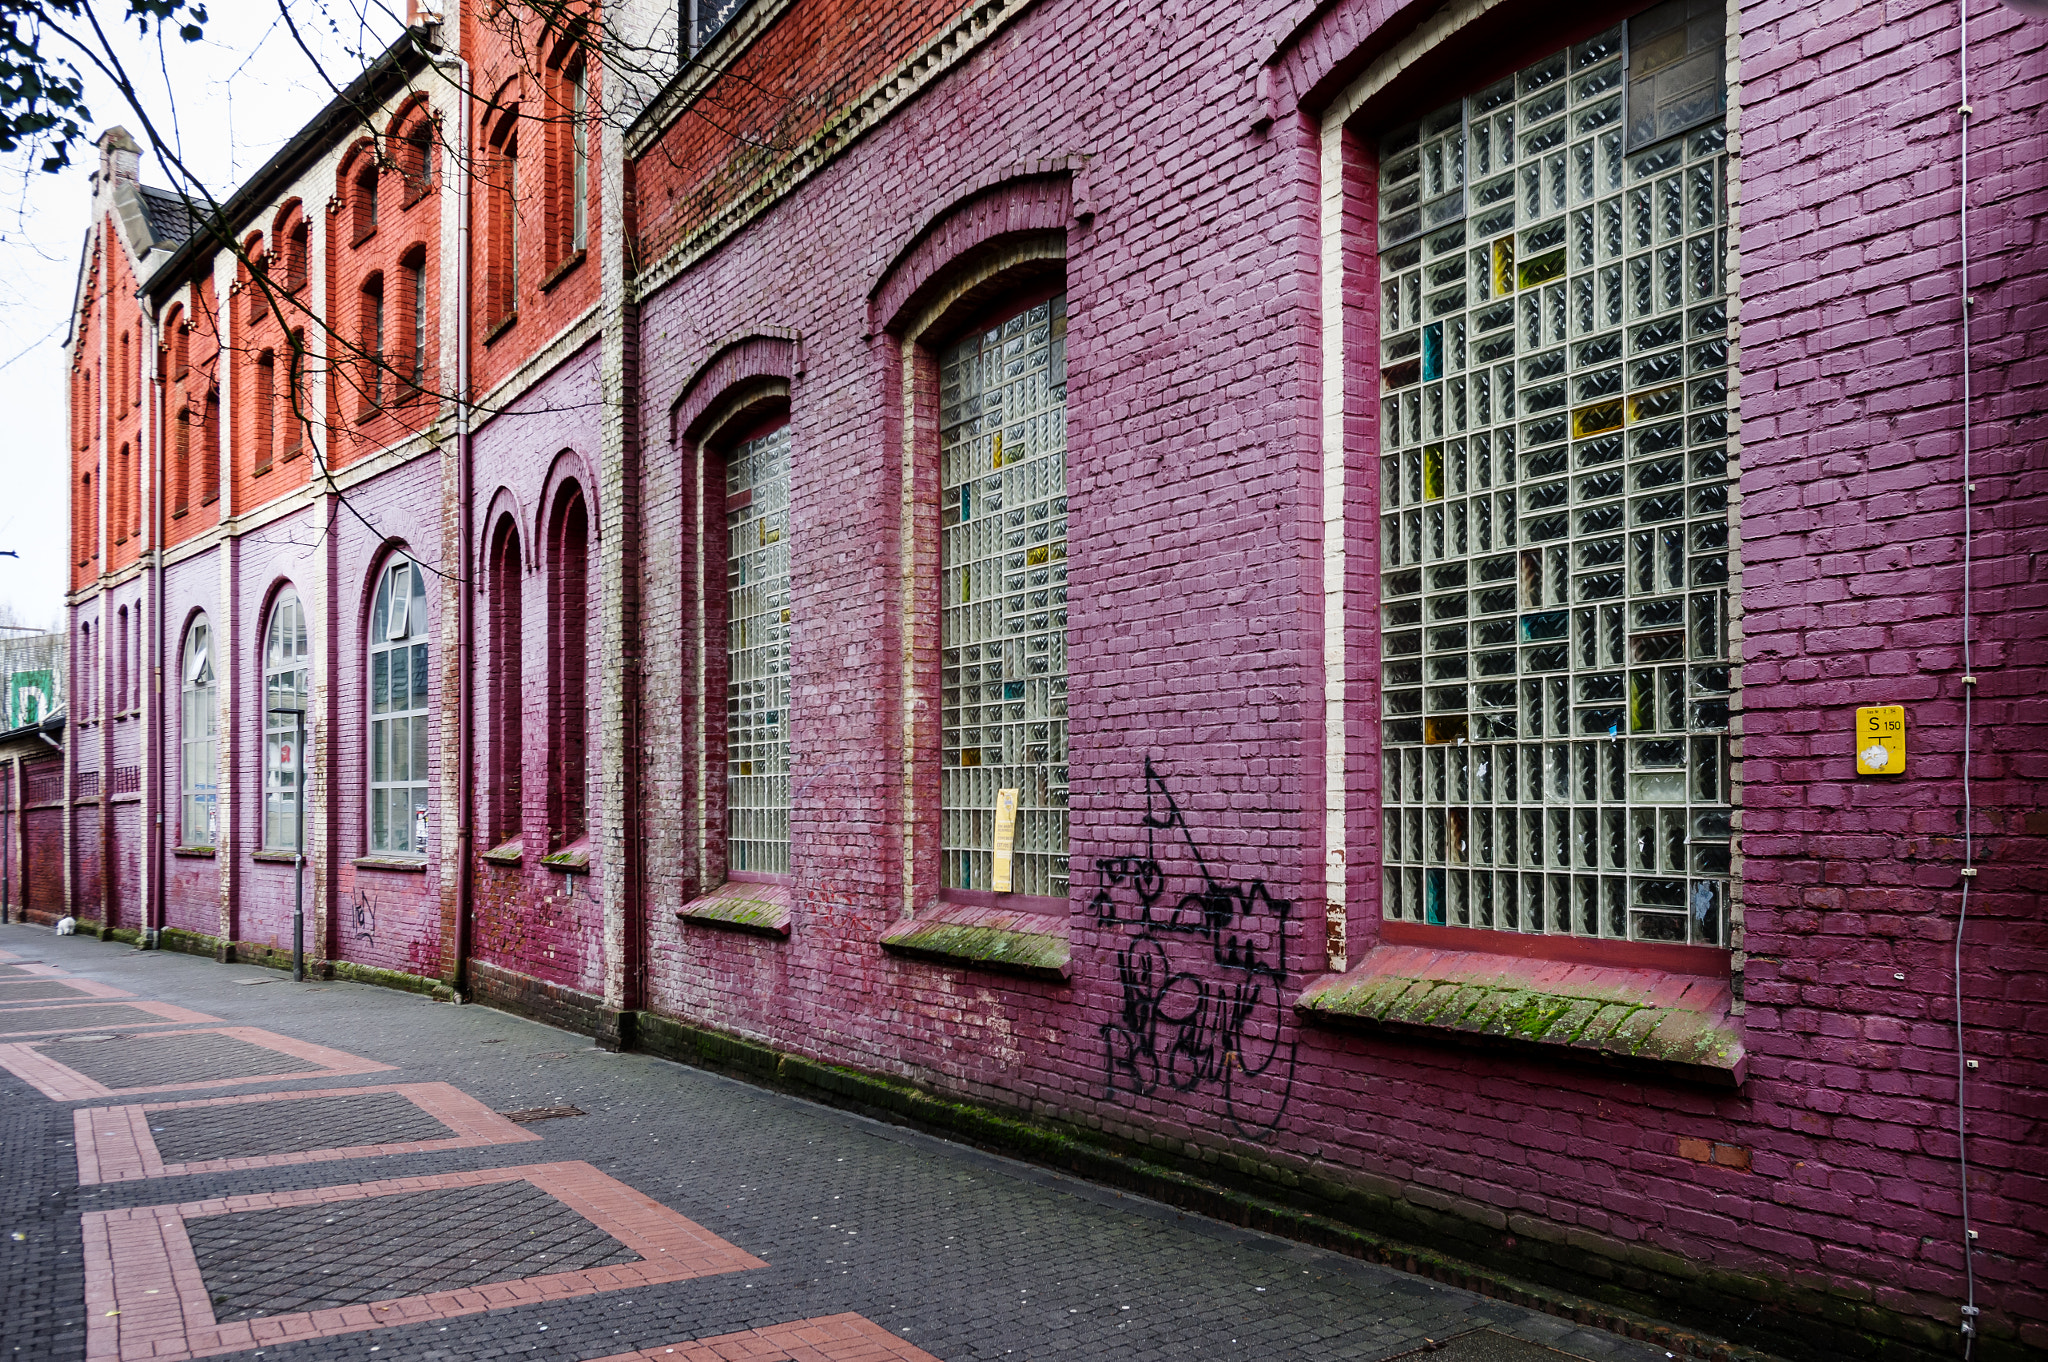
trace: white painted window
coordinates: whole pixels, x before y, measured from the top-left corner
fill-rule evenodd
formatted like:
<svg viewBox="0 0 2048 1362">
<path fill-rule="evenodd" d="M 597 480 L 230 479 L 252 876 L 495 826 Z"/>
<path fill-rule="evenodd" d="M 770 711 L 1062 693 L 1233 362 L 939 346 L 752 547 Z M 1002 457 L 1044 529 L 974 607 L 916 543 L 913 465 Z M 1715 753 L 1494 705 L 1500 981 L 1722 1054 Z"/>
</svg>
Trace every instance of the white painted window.
<svg viewBox="0 0 2048 1362">
<path fill-rule="evenodd" d="M 1540 61 L 1383 139 L 1379 214 L 1385 913 L 1393 921 L 1719 946 L 1728 940 L 1732 867 L 1728 730 L 1734 680 L 1730 625 L 1730 496 L 1736 456 L 1727 405 L 1733 338 L 1725 269 L 1728 221 L 1720 10 L 1699 1 L 1659 9 Z"/>
<path fill-rule="evenodd" d="M 290 710 L 306 710 L 309 693 L 309 654 L 307 622 L 301 601 L 293 587 L 283 589 L 272 609 L 264 652 L 264 814 L 262 845 L 266 850 L 293 850 L 297 848 L 300 781 L 304 758 L 297 741 L 298 724 Z M 310 735 L 311 716 L 307 715 L 305 727 Z"/>
<path fill-rule="evenodd" d="M 571 251 L 583 250 L 587 247 L 588 227 L 589 169 L 588 66 L 579 64 L 571 74 L 571 114 L 569 130 L 571 168 Z"/>
<path fill-rule="evenodd" d="M 412 561 L 399 557 L 380 574 L 369 631 L 369 844 L 371 853 L 423 858 L 427 850 L 429 695 L 426 602 L 422 573 Z"/>
<path fill-rule="evenodd" d="M 941 355 L 941 509 L 942 705 L 941 842 L 945 888 L 990 889 L 998 792 L 1009 787 L 1019 790 L 1012 887 L 1016 893 L 1064 898 L 1068 885 L 1066 594 L 1066 299 L 1062 294 L 958 342 Z"/>
<path fill-rule="evenodd" d="M 181 801 L 180 844 L 191 846 L 217 846 L 217 715 L 216 676 L 210 626 L 201 618 L 188 630 L 181 673 Z"/>
<path fill-rule="evenodd" d="M 786 423 L 734 448 L 726 463 L 727 596 L 727 863 L 732 872 L 786 873 L 789 868 L 789 740 L 790 585 L 789 498 L 790 426 Z"/>
</svg>

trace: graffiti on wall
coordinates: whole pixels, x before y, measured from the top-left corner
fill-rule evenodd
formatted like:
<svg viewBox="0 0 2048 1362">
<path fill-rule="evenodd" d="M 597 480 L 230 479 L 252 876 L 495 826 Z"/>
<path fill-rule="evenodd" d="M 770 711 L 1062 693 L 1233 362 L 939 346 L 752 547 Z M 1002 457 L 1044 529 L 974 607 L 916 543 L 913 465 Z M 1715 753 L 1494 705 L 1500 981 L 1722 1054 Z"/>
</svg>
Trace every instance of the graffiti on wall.
<svg viewBox="0 0 2048 1362">
<path fill-rule="evenodd" d="M 376 920 L 374 902 L 364 890 L 359 887 L 354 892 L 351 902 L 352 917 L 355 933 L 360 939 L 375 944 Z"/>
<path fill-rule="evenodd" d="M 1214 1093 L 1237 1132 L 1255 1140 L 1271 1135 L 1291 1097 L 1297 1055 L 1282 1000 L 1291 901 L 1273 897 L 1262 880 L 1233 883 L 1219 879 L 1164 781 L 1148 757 L 1145 767 L 1146 802 L 1142 849 L 1095 861 L 1100 886 L 1091 901 L 1099 924 L 1123 928 L 1125 940 L 1116 953 L 1121 1005 L 1115 1020 L 1102 1025 L 1107 1096 L 1123 1091 L 1147 1097 L 1161 1091 Z M 1161 856 L 1193 865 L 1192 884 L 1176 893 Z"/>
</svg>

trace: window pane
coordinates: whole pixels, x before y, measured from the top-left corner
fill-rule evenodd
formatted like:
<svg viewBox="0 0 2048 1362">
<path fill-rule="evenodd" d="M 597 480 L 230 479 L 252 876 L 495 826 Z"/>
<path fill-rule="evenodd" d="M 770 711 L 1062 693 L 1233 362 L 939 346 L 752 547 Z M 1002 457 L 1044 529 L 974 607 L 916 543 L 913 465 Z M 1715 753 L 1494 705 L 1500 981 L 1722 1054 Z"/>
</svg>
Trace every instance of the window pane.
<svg viewBox="0 0 2048 1362">
<path fill-rule="evenodd" d="M 399 560 L 385 570 L 379 590 L 390 602 L 382 628 L 372 629 L 369 641 L 369 668 L 371 679 L 368 791 L 370 851 L 407 856 L 419 854 L 413 807 L 424 808 L 428 765 L 426 744 L 429 653 L 425 639 L 424 594 L 420 570 L 408 560 Z"/>
<path fill-rule="evenodd" d="M 946 887 L 988 889 L 993 865 L 994 809 L 1000 789 L 1019 790 L 1012 886 L 1017 893 L 1057 897 L 1067 894 L 1065 347 L 1066 301 L 1062 294 L 950 347 L 941 360 L 942 827 L 942 882 Z"/>
<path fill-rule="evenodd" d="M 789 865 L 788 826 L 789 795 L 787 727 L 790 619 L 788 518 L 790 427 L 786 426 L 742 444 L 728 457 L 726 473 L 727 579 L 727 745 L 728 867 L 736 871 L 786 873 Z"/>
<path fill-rule="evenodd" d="M 1390 523 L 1383 567 L 1382 725 L 1388 769 L 1423 775 L 1384 783 L 1390 920 L 1720 945 L 1726 942 L 1730 812 L 1721 761 L 1731 680 L 1720 654 L 1729 578 L 1727 488 L 1736 473 L 1727 434 L 1727 297 L 1716 188 L 1728 178 L 1718 82 L 1680 110 L 1666 89 L 1634 89 L 1619 27 L 1571 49 L 1567 80 L 1563 52 L 1387 138 L 1382 155 L 1377 265 L 1383 285 L 1379 375 L 1386 412 L 1378 459 Z M 1698 69 L 1719 70 L 1719 50 L 1703 25 Z M 1522 90 L 1512 144 L 1497 108 Z M 1518 849 L 1522 865 L 1590 874 L 1513 875 Z M 1613 125 L 1628 110 L 1627 151 Z"/>
</svg>

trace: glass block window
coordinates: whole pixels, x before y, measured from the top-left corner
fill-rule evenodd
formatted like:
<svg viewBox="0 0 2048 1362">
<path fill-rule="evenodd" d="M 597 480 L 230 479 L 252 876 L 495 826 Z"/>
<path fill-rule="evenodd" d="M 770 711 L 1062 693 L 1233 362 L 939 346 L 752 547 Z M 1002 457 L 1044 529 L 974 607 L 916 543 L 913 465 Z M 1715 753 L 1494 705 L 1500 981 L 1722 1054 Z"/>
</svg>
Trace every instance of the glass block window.
<svg viewBox="0 0 2048 1362">
<path fill-rule="evenodd" d="M 1019 790 L 1011 885 L 1015 893 L 1064 898 L 1068 888 L 1066 597 L 1066 299 L 1062 294 L 957 343 L 941 355 L 942 855 L 945 888 L 990 889 L 997 796 L 1005 787 Z"/>
<path fill-rule="evenodd" d="M 1718 9 L 1675 0 L 1432 113 L 1382 140 L 1379 222 L 1385 911 L 1389 920 L 1645 941 L 1726 944 L 1731 874 L 1728 731 L 1734 680 L 1729 640 L 1730 486 L 1735 474 L 1728 415 L 1727 178 Z"/>
<path fill-rule="evenodd" d="M 401 558 L 388 565 L 379 578 L 369 632 L 370 752 L 369 759 L 370 851 L 405 857 L 425 857 L 427 849 L 429 754 L 428 647 L 425 591 L 421 571 L 412 561 Z"/>
<path fill-rule="evenodd" d="M 272 610 L 264 651 L 264 761 L 263 848 L 270 850 L 296 850 L 298 843 L 298 801 L 304 757 L 297 744 L 298 719 L 289 710 L 306 710 L 309 691 L 309 651 L 306 615 L 294 588 L 282 590 Z M 304 726 L 310 732 L 311 718 L 307 715 Z"/>
<path fill-rule="evenodd" d="M 730 871 L 785 873 L 789 870 L 789 747 L 790 579 L 789 508 L 790 426 L 742 442 L 728 457 L 726 468 L 727 578 L 727 863 Z"/>
<path fill-rule="evenodd" d="M 213 660 L 210 628 L 204 619 L 195 622 L 188 631 L 183 661 L 181 687 L 181 806 L 179 836 L 182 846 L 217 846 L 217 719 L 216 672 Z"/>
</svg>

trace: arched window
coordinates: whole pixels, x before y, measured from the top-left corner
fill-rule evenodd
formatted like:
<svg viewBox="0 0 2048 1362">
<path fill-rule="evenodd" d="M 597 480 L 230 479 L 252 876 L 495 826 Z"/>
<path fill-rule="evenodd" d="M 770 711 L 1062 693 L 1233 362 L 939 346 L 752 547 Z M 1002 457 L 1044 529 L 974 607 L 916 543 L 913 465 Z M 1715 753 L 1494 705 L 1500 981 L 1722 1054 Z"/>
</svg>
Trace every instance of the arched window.
<svg viewBox="0 0 2048 1362">
<path fill-rule="evenodd" d="M 264 790 L 262 846 L 269 850 L 296 850 L 298 846 L 298 816 L 304 757 L 297 744 L 299 725 L 293 711 L 304 714 L 309 696 L 309 650 L 307 620 L 295 588 L 284 587 L 272 608 L 264 649 Z M 310 730 L 310 715 L 304 726 Z"/>
<path fill-rule="evenodd" d="M 284 273 L 283 287 L 292 292 L 300 291 L 307 283 L 309 266 L 309 225 L 300 209 L 295 206 L 289 210 L 287 224 L 280 237 L 283 243 Z"/>
<path fill-rule="evenodd" d="M 738 443 L 727 456 L 725 472 L 726 542 L 726 744 L 727 870 L 779 874 L 789 870 L 789 770 L 790 568 L 789 511 L 790 424 L 785 417 L 776 427 Z"/>
<path fill-rule="evenodd" d="M 398 275 L 399 295 L 396 301 L 401 330 L 400 342 L 390 357 L 392 367 L 402 380 L 405 396 L 416 395 L 427 383 L 427 360 L 429 329 L 428 291 L 426 273 L 426 252 L 424 244 L 415 244 L 401 257 Z"/>
<path fill-rule="evenodd" d="M 117 635 L 117 668 L 115 678 L 113 712 L 118 714 L 125 711 L 129 705 L 130 673 L 130 621 L 128 607 L 122 606 L 117 609 L 116 623 Z"/>
<path fill-rule="evenodd" d="M 220 419 L 221 405 L 218 384 L 209 386 L 203 411 L 200 468 L 201 498 L 202 504 L 211 504 L 218 501 L 220 488 Z"/>
<path fill-rule="evenodd" d="M 367 276 L 362 286 L 359 307 L 359 328 L 360 365 L 363 376 L 361 387 L 362 406 L 361 414 L 368 415 L 381 406 L 384 388 L 386 318 L 384 277 L 380 271 Z"/>
<path fill-rule="evenodd" d="M 399 556 L 380 574 L 369 630 L 370 757 L 369 761 L 370 847 L 371 853 L 423 858 L 427 849 L 429 690 L 426 600 L 422 573 L 411 560 Z"/>
<path fill-rule="evenodd" d="M 246 310 L 247 321 L 252 325 L 261 321 L 269 312 L 269 304 L 264 285 L 268 262 L 263 250 L 263 238 L 261 233 L 254 233 L 245 241 L 244 254 L 247 262 L 242 275 L 243 286 L 248 295 Z"/>
<path fill-rule="evenodd" d="M 1380 284 L 1377 467 L 1381 491 L 1383 914 L 1395 922 L 1719 946 L 1728 940 L 1731 860 L 1727 757 L 1732 660 L 1727 625 L 1730 575 L 1727 256 L 1729 156 L 1723 120 L 1723 20 L 1687 24 L 1685 6 L 1661 5 L 1396 127 L 1379 139 L 1378 223 L 1363 241 Z"/>
<path fill-rule="evenodd" d="M 129 504 L 133 499 L 133 472 L 129 446 L 124 442 L 119 448 L 117 455 L 115 493 L 109 508 L 109 519 L 112 525 L 115 544 L 125 543 L 128 537 Z"/>
<path fill-rule="evenodd" d="M 305 333 L 302 328 L 292 330 L 287 354 L 287 372 L 281 400 L 279 418 L 283 425 L 284 459 L 293 459 L 303 452 L 308 436 L 310 413 L 305 379 L 307 354 Z"/>
<path fill-rule="evenodd" d="M 273 351 L 265 349 L 255 359 L 250 405 L 252 473 L 267 472 L 272 465 L 273 446 L 276 415 L 275 358 Z"/>
<path fill-rule="evenodd" d="M 1017 790 L 1011 892 L 1064 899 L 1068 890 L 1066 592 L 1066 299 L 1062 293 L 970 333 L 940 353 L 942 403 L 940 422 L 942 735 L 942 886 L 957 889 L 990 890 L 996 839 L 994 811 L 1002 791 Z"/>
<path fill-rule="evenodd" d="M 94 661 L 92 649 L 92 625 L 88 622 L 80 624 L 78 637 L 79 681 L 73 701 L 79 720 L 86 721 L 92 717 L 92 699 L 94 692 Z"/>
<path fill-rule="evenodd" d="M 171 498 L 171 510 L 174 517 L 188 513 L 191 459 L 191 434 L 192 414 L 189 407 L 180 402 L 175 413 L 172 434 L 171 466 L 169 475 Z"/>
<path fill-rule="evenodd" d="M 509 514 L 500 519 L 491 547 L 488 574 L 490 788 L 488 792 L 491 841 L 501 844 L 521 835 L 522 822 L 523 723 L 525 699 L 523 683 L 523 613 L 520 541 L 514 519 Z"/>
<path fill-rule="evenodd" d="M 188 630 L 182 662 L 180 715 L 181 785 L 179 840 L 183 846 L 210 847 L 217 846 L 217 717 L 216 678 L 209 625 L 202 616 Z"/>
<path fill-rule="evenodd" d="M 548 556 L 553 751 L 550 764 L 551 832 L 557 848 L 578 841 L 588 833 L 588 692 L 587 688 L 588 582 L 588 514 L 581 490 L 572 482 L 558 495 L 552 520 Z"/>
<path fill-rule="evenodd" d="M 353 244 L 360 244 L 377 230 L 379 219 L 379 169 L 373 150 L 366 147 L 361 154 L 353 176 L 351 197 L 352 201 Z"/>
</svg>

